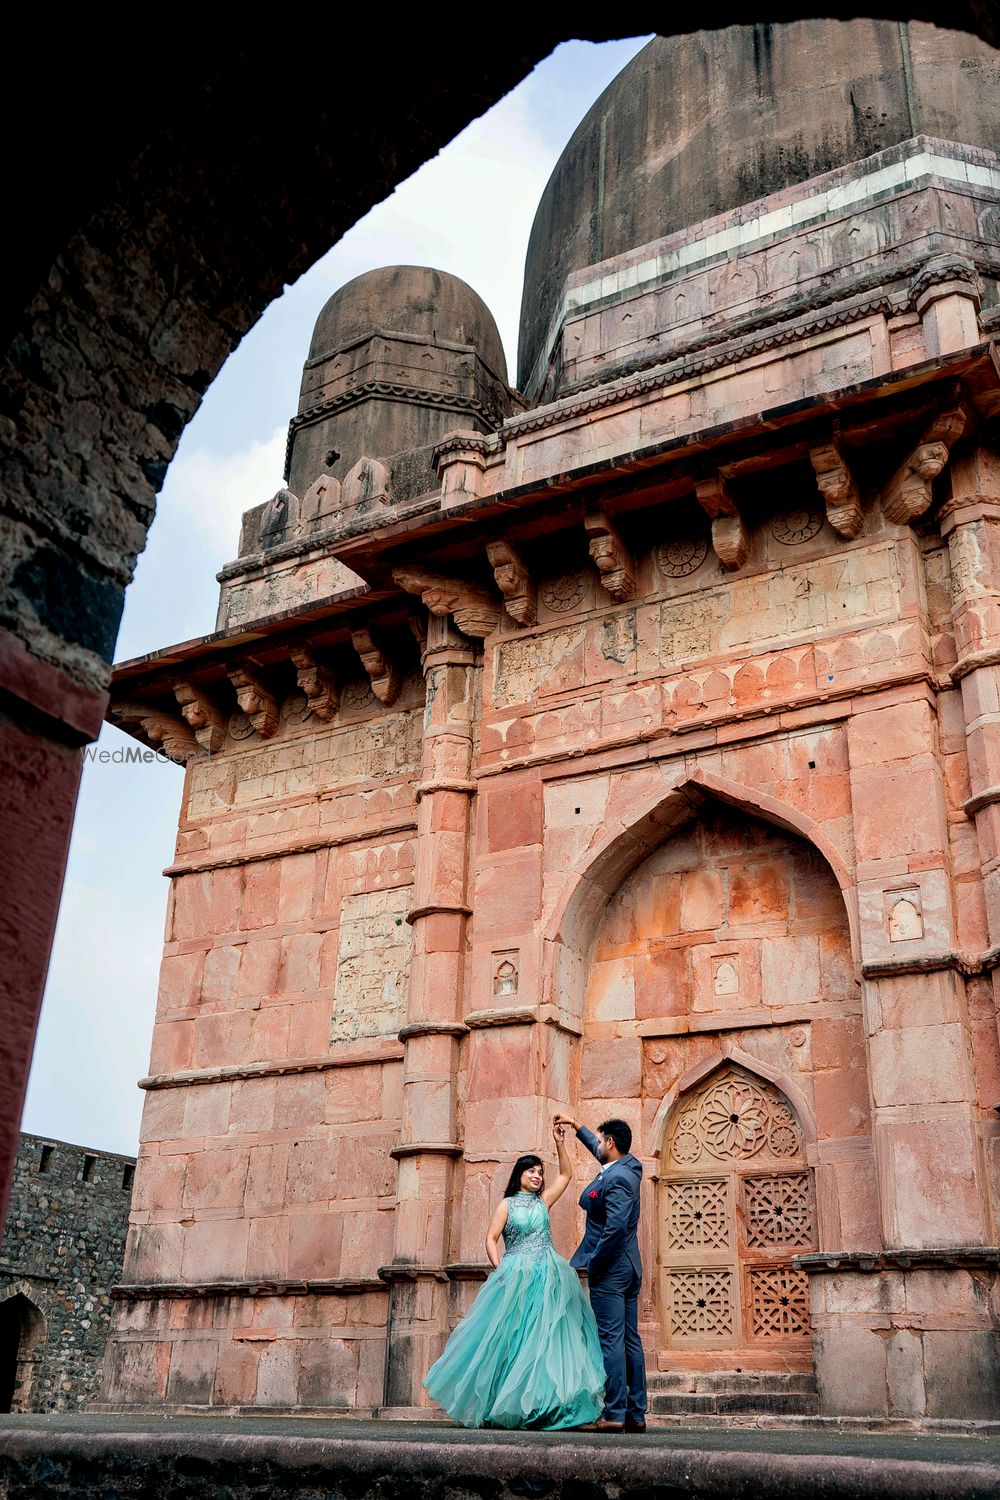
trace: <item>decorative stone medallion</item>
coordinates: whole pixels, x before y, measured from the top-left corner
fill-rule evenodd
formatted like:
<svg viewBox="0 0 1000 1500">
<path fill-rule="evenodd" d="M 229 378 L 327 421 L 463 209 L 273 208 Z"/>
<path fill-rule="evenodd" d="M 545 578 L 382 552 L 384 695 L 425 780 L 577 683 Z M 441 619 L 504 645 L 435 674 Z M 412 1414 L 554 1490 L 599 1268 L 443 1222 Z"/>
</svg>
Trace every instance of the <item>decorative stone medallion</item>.
<svg viewBox="0 0 1000 1500">
<path fill-rule="evenodd" d="M 779 543 L 787 545 L 801 544 L 815 537 L 823 526 L 823 516 L 818 512 L 805 509 L 796 509 L 772 518 L 771 527 L 772 534 Z"/>
<path fill-rule="evenodd" d="M 704 537 L 692 537 L 661 544 L 655 550 L 656 564 L 663 577 L 678 578 L 689 576 L 698 570 L 706 559 L 708 552 L 708 543 Z"/>
<path fill-rule="evenodd" d="M 228 724 L 228 732 L 231 738 L 237 741 L 243 741 L 253 736 L 254 728 L 249 716 L 241 710 L 235 710 L 230 716 Z"/>
<path fill-rule="evenodd" d="M 281 716 L 284 721 L 294 724 L 298 724 L 304 721 L 309 711 L 309 703 L 305 693 L 297 691 L 290 694 L 282 703 Z"/>
<path fill-rule="evenodd" d="M 567 613 L 582 602 L 586 586 L 584 578 L 581 574 L 566 574 L 552 580 L 543 586 L 541 593 L 542 600 L 545 606 L 554 613 Z"/>
<path fill-rule="evenodd" d="M 356 712 L 361 711 L 376 705 L 377 699 L 369 680 L 365 679 L 349 683 L 343 689 L 341 701 L 345 710 Z"/>
</svg>

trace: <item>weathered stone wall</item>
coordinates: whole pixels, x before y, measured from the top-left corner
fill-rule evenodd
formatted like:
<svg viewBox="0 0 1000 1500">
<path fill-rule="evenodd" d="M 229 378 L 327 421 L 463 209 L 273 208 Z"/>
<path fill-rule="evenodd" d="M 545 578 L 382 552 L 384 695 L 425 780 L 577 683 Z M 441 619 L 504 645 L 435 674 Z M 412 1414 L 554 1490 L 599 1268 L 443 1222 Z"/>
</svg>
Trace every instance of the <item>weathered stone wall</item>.
<svg viewBox="0 0 1000 1500">
<path fill-rule="evenodd" d="M 389 1154 L 399 1134 L 403 1050 L 399 1043 L 410 958 L 415 809 L 412 785 L 420 754 L 420 679 L 415 680 L 389 711 L 378 704 L 365 681 L 347 685 L 332 723 L 303 719 L 292 694 L 278 734 L 266 743 L 241 739 L 241 715 L 223 753 L 190 764 L 173 881 L 121 1303 L 108 1363 L 106 1398 L 141 1404 L 371 1408 L 381 1403 L 387 1292 L 376 1272 L 391 1259 L 396 1167 Z M 163 1299 L 150 1302 L 139 1289 L 154 1283 Z M 198 1283 L 214 1288 L 194 1298 L 184 1290 Z"/>
<path fill-rule="evenodd" d="M 12 1410 L 53 1411 L 77 1409 L 99 1396 L 105 1346 L 110 1325 L 111 1289 L 120 1275 L 127 1225 L 134 1158 L 94 1151 L 32 1135 L 22 1135 L 15 1171 L 9 1213 L 0 1246 L 0 1304 L 4 1345 L 0 1350 L 0 1371 L 9 1378 L 14 1359 L 17 1363 Z"/>
</svg>

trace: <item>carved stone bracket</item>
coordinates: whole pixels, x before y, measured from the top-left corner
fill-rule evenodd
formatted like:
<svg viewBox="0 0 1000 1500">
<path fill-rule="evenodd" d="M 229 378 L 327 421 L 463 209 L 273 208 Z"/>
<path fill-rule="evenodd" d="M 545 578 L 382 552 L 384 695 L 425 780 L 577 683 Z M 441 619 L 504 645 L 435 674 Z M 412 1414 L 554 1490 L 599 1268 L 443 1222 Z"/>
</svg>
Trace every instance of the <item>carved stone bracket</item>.
<svg viewBox="0 0 1000 1500">
<path fill-rule="evenodd" d="M 111 704 L 109 715 L 112 722 L 120 727 L 138 723 L 147 737 L 155 745 L 161 747 L 164 754 L 171 760 L 184 765 L 192 758 L 202 753 L 194 733 L 181 717 L 175 717 L 144 703 L 123 701 Z"/>
<path fill-rule="evenodd" d="M 882 492 L 883 511 L 888 519 L 899 524 L 907 524 L 924 514 L 931 504 L 933 480 L 940 474 L 947 464 L 951 447 L 963 435 L 967 420 L 964 408 L 957 404 L 939 410 L 926 424 L 920 440 Z"/>
<path fill-rule="evenodd" d="M 376 506 L 390 504 L 392 499 L 389 487 L 389 472 L 385 465 L 379 461 L 368 457 L 363 457 L 350 469 L 343 482 L 341 496 L 344 509 L 353 513 L 364 513 Z"/>
<path fill-rule="evenodd" d="M 724 567 L 731 571 L 742 567 L 748 555 L 748 540 L 744 524 L 722 474 L 717 474 L 696 483 L 697 499 L 711 520 L 712 540 L 713 549 Z"/>
<path fill-rule="evenodd" d="M 289 643 L 288 651 L 289 656 L 296 668 L 297 683 L 307 700 L 307 714 L 312 715 L 323 722 L 329 722 L 334 716 L 340 703 L 340 688 L 333 673 L 310 644 L 303 641 Z"/>
<path fill-rule="evenodd" d="M 393 570 L 393 577 L 396 583 L 407 592 L 420 596 L 426 608 L 437 618 L 452 614 L 456 627 L 468 636 L 483 638 L 493 633 L 499 625 L 501 609 L 494 596 L 485 587 L 462 580 L 449 578 L 413 567 L 402 567 Z"/>
<path fill-rule="evenodd" d="M 829 443 L 816 446 L 810 450 L 810 458 L 816 475 L 818 487 L 825 503 L 827 518 L 835 531 L 845 538 L 854 538 L 860 533 L 863 521 L 860 499 L 855 481 L 835 436 Z"/>
<path fill-rule="evenodd" d="M 227 674 L 235 689 L 239 706 L 246 714 L 257 733 L 264 739 L 273 737 L 279 727 L 279 706 L 276 698 L 263 681 L 260 664 L 252 657 L 247 656 L 227 668 Z"/>
<path fill-rule="evenodd" d="M 213 753 L 220 751 L 225 743 L 228 717 L 213 698 L 202 688 L 185 679 L 175 679 L 172 684 L 183 718 L 193 731 L 198 744 L 203 750 Z"/>
<path fill-rule="evenodd" d="M 369 677 L 374 694 L 383 705 L 388 706 L 395 702 L 400 690 L 400 678 L 397 669 L 373 639 L 369 629 L 359 629 L 352 631 L 353 644 Z"/>
<path fill-rule="evenodd" d="M 496 583 L 504 597 L 507 611 L 518 624 L 525 626 L 534 624 L 536 619 L 537 589 L 522 558 L 511 542 L 504 540 L 488 542 L 486 549 L 489 561 L 494 570 Z"/>
<path fill-rule="evenodd" d="M 589 540 L 589 553 L 600 575 L 603 586 L 615 599 L 623 602 L 634 598 L 636 589 L 636 566 L 630 553 L 613 522 L 602 510 L 596 508 L 588 511 L 584 518 L 584 524 Z"/>
</svg>

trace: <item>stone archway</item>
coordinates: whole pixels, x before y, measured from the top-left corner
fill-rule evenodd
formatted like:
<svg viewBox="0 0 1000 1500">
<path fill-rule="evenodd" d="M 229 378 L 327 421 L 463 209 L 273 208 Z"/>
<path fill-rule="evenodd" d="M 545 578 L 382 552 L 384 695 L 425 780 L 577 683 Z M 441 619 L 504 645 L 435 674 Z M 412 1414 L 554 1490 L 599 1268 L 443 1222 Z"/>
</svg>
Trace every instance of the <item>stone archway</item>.
<svg viewBox="0 0 1000 1500">
<path fill-rule="evenodd" d="M 810 1368 L 812 1357 L 807 1275 L 792 1266 L 791 1256 L 817 1248 L 815 1189 L 803 1127 L 787 1095 L 772 1082 L 728 1060 L 677 1099 L 667 1127 L 658 1192 L 657 1269 L 663 1343 L 670 1367 L 774 1369 Z"/>
<path fill-rule="evenodd" d="M 0 1413 L 31 1411 L 37 1351 L 45 1339 L 45 1319 L 39 1308 L 24 1294 L 18 1293 L 0 1303 Z"/>
</svg>

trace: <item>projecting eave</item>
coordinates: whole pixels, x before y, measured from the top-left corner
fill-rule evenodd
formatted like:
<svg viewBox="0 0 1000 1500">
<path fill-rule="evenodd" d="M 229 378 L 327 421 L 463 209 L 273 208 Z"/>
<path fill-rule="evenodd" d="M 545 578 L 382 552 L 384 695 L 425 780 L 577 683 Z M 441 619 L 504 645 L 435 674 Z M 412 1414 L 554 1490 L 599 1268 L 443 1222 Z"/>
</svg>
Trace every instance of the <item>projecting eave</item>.
<svg viewBox="0 0 1000 1500">
<path fill-rule="evenodd" d="M 699 478 L 724 467 L 728 478 L 779 467 L 806 457 L 811 446 L 829 439 L 834 423 L 845 446 L 868 443 L 875 424 L 881 437 L 906 439 L 936 403 L 960 397 L 981 422 L 992 423 L 1000 412 L 1000 356 L 992 341 L 860 382 L 832 392 L 808 396 L 741 416 L 571 464 L 528 482 L 504 482 L 519 467 L 516 450 L 523 435 L 549 431 L 568 440 L 559 445 L 564 454 L 573 455 L 573 434 L 584 433 L 596 410 L 607 417 L 626 412 L 643 393 L 635 388 L 657 375 L 614 383 L 511 419 L 500 432 L 502 447 L 494 462 L 495 489 L 447 506 L 444 489 L 436 505 L 424 504 L 414 516 L 388 518 L 382 526 L 355 531 L 330 547 L 336 557 L 376 588 L 390 588 L 392 568 L 419 555 L 438 566 L 480 557 L 487 539 L 503 535 L 518 541 L 578 524 L 588 503 L 600 496 L 601 505 L 615 514 L 634 514 L 691 493 Z"/>
</svg>

